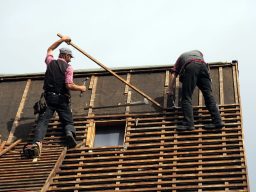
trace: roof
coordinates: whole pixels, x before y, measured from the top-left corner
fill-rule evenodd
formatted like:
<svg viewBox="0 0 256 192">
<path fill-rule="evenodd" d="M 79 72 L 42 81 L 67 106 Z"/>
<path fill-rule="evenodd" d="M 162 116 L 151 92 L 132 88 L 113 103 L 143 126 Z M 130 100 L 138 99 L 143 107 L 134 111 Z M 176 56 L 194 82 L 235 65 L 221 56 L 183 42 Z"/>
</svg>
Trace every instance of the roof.
<svg viewBox="0 0 256 192">
<path fill-rule="evenodd" d="M 43 151 L 41 156 L 35 163 L 21 155 L 23 145 L 32 139 L 35 120 L 32 110 L 33 105 L 42 92 L 43 74 L 37 74 L 2 77 L 0 84 L 0 113 L 4 115 L 0 116 L 0 132 L 2 136 L 2 142 L 0 146 L 0 161 L 1 165 L 0 186 L 0 191 L 23 190 L 40 191 L 71 191 L 75 190 L 88 191 L 169 191 L 173 190 L 202 191 L 222 191 L 226 190 L 243 191 L 248 191 L 247 173 L 243 139 L 243 134 L 237 62 L 225 63 L 218 62 L 211 64 L 211 75 L 213 82 L 213 93 L 219 106 L 225 126 L 221 131 L 210 132 L 202 129 L 203 124 L 210 123 L 210 116 L 204 105 L 203 97 L 200 91 L 196 88 L 193 98 L 196 130 L 188 132 L 176 132 L 175 127 L 182 118 L 180 106 L 180 82 L 176 81 L 176 104 L 179 108 L 170 112 L 163 110 L 151 103 L 139 105 L 132 105 L 145 100 L 142 96 L 105 71 L 80 71 L 75 73 L 75 82 L 82 82 L 87 76 L 89 79 L 86 84 L 89 89 L 81 96 L 76 92 L 72 93 L 72 106 L 77 137 L 80 144 L 76 149 L 67 149 L 59 120 L 57 116 L 51 119 L 46 137 L 43 144 Z M 163 106 L 167 106 L 169 101 L 165 93 L 169 83 L 168 78 L 171 66 L 146 67 L 118 69 L 114 71 L 127 81 L 141 90 Z M 124 145 L 99 147 L 92 147 L 96 128 L 99 123 L 104 125 L 125 124 Z"/>
</svg>

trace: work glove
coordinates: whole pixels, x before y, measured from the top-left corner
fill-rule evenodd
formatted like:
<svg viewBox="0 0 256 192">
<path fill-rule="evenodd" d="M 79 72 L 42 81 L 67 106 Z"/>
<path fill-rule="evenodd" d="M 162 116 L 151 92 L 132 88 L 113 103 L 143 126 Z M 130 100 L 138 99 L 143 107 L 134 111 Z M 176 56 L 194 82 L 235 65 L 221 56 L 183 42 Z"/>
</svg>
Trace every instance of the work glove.
<svg viewBox="0 0 256 192">
<path fill-rule="evenodd" d="M 167 104 L 167 110 L 170 110 L 178 108 L 175 106 L 175 96 L 173 95 L 168 95 L 169 98 Z"/>
</svg>

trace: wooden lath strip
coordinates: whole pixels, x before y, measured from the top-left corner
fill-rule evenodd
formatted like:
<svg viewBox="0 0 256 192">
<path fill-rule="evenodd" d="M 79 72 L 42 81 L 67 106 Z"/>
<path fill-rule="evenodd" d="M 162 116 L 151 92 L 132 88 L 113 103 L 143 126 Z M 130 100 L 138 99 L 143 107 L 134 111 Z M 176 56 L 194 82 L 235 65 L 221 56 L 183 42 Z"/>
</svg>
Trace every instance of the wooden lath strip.
<svg viewBox="0 0 256 192">
<path fill-rule="evenodd" d="M 82 172 L 82 168 L 80 165 L 77 169 L 77 174 L 76 175 L 77 177 L 75 181 L 76 182 L 75 187 L 79 187 L 79 183 L 81 182 L 80 176 L 82 175 L 81 170 Z M 79 159 L 84 158 L 83 154 L 85 153 L 83 150 Z M 80 163 L 78 164 L 83 165 L 83 162 L 81 161 L 78 162 Z M 78 192 L 78 190 L 74 190 L 74 192 Z"/>
<path fill-rule="evenodd" d="M 131 121 L 134 120 L 130 117 L 126 118 L 125 132 L 124 137 L 124 149 L 127 149 L 127 147 L 129 144 L 129 142 L 127 142 L 127 139 L 129 139 L 131 125 Z"/>
<path fill-rule="evenodd" d="M 100 114 L 96 116 L 90 117 L 84 117 L 87 118 L 92 118 L 96 119 L 109 118 L 124 117 L 132 117 L 136 116 L 136 117 L 153 116 L 159 116 L 164 114 L 168 114 L 171 115 L 175 113 L 176 112 L 166 112 L 162 111 L 164 112 L 151 112 L 143 113 L 125 114 L 116 114 L 104 115 L 100 115 Z M 222 108 L 226 111 L 232 110 L 231 111 L 237 110 L 236 108 L 232 108 L 234 107 L 241 106 L 237 104 L 224 104 L 226 105 L 222 105 L 219 107 L 224 107 Z M 197 109 L 202 108 L 206 110 L 206 107 L 204 106 L 195 106 L 192 108 Z M 181 109 L 179 106 L 178 109 Z M 176 99 L 177 101 L 177 98 Z"/>
<path fill-rule="evenodd" d="M 129 104 L 131 103 L 132 93 L 133 92 L 129 91 L 128 90 L 127 99 L 126 103 Z M 130 106 L 126 106 L 125 113 L 125 114 L 129 114 L 130 112 Z"/>
<path fill-rule="evenodd" d="M 202 159 L 201 159 L 204 153 L 204 151 L 202 149 L 202 142 L 203 144 L 202 136 L 202 132 L 199 132 L 199 136 L 198 141 L 199 143 L 198 148 L 199 146 L 198 150 L 198 154 L 199 160 L 198 159 L 199 164 L 198 168 L 199 168 L 198 174 L 202 174 L 203 173 L 202 169 L 203 169 L 202 163 L 203 163 Z M 198 185 L 201 187 L 202 187 L 203 183 L 201 182 L 203 182 L 203 178 L 202 177 L 198 177 L 198 183 L 199 181 Z M 201 188 L 197 191 L 199 192 L 202 192 L 202 189 Z"/>
<path fill-rule="evenodd" d="M 237 103 L 239 103 L 239 109 L 241 105 L 240 94 L 240 85 L 238 80 L 239 78 L 238 64 L 237 62 L 232 66 L 233 72 L 234 83 L 235 101 Z M 241 129 L 240 130 L 241 135 L 239 139 L 240 139 L 239 145 L 240 143 L 241 145 L 240 149 L 242 149 L 242 151 L 240 153 L 241 157 L 241 161 L 242 161 L 241 165 L 245 166 L 246 165 L 245 162 L 247 162 L 246 151 L 247 150 L 242 147 L 245 146 L 244 139 L 244 132 L 242 126 L 243 128 L 243 120 L 242 113 L 242 109 L 240 109 L 240 125 L 237 127 Z M 243 178 L 247 180 L 242 183 L 246 184 L 247 182 L 249 186 L 249 181 L 248 172 L 246 168 L 246 167 L 242 170 L 246 172 L 246 175 L 243 175 Z M 248 189 L 245 186 L 244 190 Z"/>
<path fill-rule="evenodd" d="M 223 72 L 223 67 L 219 67 L 219 75 L 220 91 L 220 105 L 223 105 L 225 101 L 224 100 L 225 96 L 224 98 L 224 84 L 223 79 L 224 81 Z M 222 129 L 222 141 L 223 151 L 223 155 L 224 157 L 227 156 L 226 149 L 227 151 L 226 144 L 226 133 L 225 129 Z M 223 111 L 220 111 L 220 114 L 222 118 L 223 116 Z M 225 186 L 227 186 L 229 184 L 226 180 L 225 182 Z M 225 191 L 230 190 L 227 188 L 225 188 Z"/>
<path fill-rule="evenodd" d="M 114 185 L 116 185 L 112 182 L 118 181 L 123 184 L 131 182 L 130 180 L 134 180 L 138 183 L 142 180 L 146 181 L 152 179 L 156 180 L 159 179 L 163 179 L 162 181 L 158 181 L 159 184 L 163 181 L 169 180 L 170 183 L 186 184 L 187 180 L 188 181 L 195 183 L 199 182 L 198 181 L 197 179 L 191 179 L 191 180 L 183 178 L 183 182 L 182 180 L 181 182 L 182 174 L 178 173 L 177 174 L 176 176 L 173 176 L 171 170 L 167 171 L 168 170 L 163 170 L 160 174 L 163 173 L 163 175 L 161 176 L 157 176 L 157 172 L 159 174 L 159 171 L 152 170 L 152 172 L 148 171 L 143 171 L 144 174 L 140 175 L 133 172 L 130 177 L 127 173 L 122 174 L 118 173 L 112 172 L 111 171 L 109 175 L 101 175 L 105 177 L 103 178 L 105 179 L 99 179 L 98 181 L 97 177 L 100 177 L 100 173 L 98 176 L 96 175 L 83 175 L 80 177 L 82 181 L 80 181 L 81 185 L 90 185 L 90 183 L 97 184 L 95 185 L 101 186 L 102 183 L 108 183 Z M 189 178 L 193 177 L 194 178 L 198 176 L 199 177 L 204 177 L 202 181 L 204 182 L 209 181 L 214 181 L 224 186 L 223 181 L 220 180 L 221 175 L 216 174 L 218 175 L 214 178 L 206 178 L 209 177 L 209 174 L 204 174 L 200 175 L 196 174 L 192 175 L 187 172 L 188 173 L 184 173 L 184 177 Z M 61 187 L 61 186 L 69 184 L 75 184 L 73 180 L 74 175 L 69 175 L 71 176 L 64 179 L 68 181 L 61 181 L 54 183 Z M 240 181 L 240 183 L 245 180 L 241 177 L 241 173 L 236 174 L 240 176 L 239 177 L 227 178 L 230 176 L 237 176 L 234 174 L 222 174 L 225 175 L 225 180 L 236 181 Z M 170 180 L 175 177 L 177 177 L 177 181 L 172 181 Z M 153 172 L 155 176 L 151 176 Z M 114 178 L 118 176 L 120 176 L 120 178 Z M 192 169 L 190 172 L 194 172 Z M 149 174 L 150 175 L 145 175 L 145 174 Z"/>
<path fill-rule="evenodd" d="M 118 184 L 120 185 L 114 184 L 86 185 L 87 184 L 82 185 L 78 188 L 77 188 L 73 186 L 62 186 L 59 188 L 53 188 L 48 191 L 68 191 L 72 190 L 95 191 L 94 189 L 96 188 L 98 190 L 102 189 L 102 191 L 106 192 L 113 192 L 113 190 L 106 189 L 106 188 L 119 187 L 123 187 L 122 192 L 140 191 L 144 191 L 171 190 L 173 192 L 177 190 L 181 190 L 185 191 L 193 189 L 193 192 L 195 189 L 202 188 L 204 192 L 208 190 L 206 189 L 212 189 L 213 187 L 212 185 L 205 185 L 201 187 L 198 186 L 197 181 L 192 180 L 185 180 L 183 181 L 187 184 L 185 185 L 182 186 L 178 184 L 182 182 L 180 181 L 163 181 L 159 183 L 160 182 L 154 181 L 144 181 L 136 183 L 133 182 L 128 184 L 126 183 Z M 226 187 L 230 188 L 230 191 L 233 191 L 232 188 L 236 187 L 246 187 L 246 185 L 242 184 L 238 183 L 240 184 L 231 184 L 227 185 L 219 184 L 214 185 L 214 189 L 215 188 L 221 188 L 223 192 L 223 188 Z M 164 187 L 153 187 L 158 185 L 159 184 L 163 185 L 163 186 Z M 85 180 L 84 183 L 88 183 Z M 132 185 L 132 188 L 128 187 Z M 168 187 L 164 186 L 164 184 L 165 185 L 169 186 Z M 138 187 L 135 190 L 134 187 Z M 212 181 L 211 179 L 208 180 Z"/>
<path fill-rule="evenodd" d="M 90 182 L 100 186 L 101 184 L 108 183 L 114 187 L 115 186 L 120 186 L 120 184 L 124 184 L 121 189 L 125 188 L 123 187 L 127 187 L 130 185 L 125 186 L 129 181 L 127 182 L 124 177 L 119 179 L 111 178 L 107 178 L 103 180 L 105 181 L 94 179 L 87 179 L 89 178 L 85 179 L 80 182 L 81 186 L 90 186 Z M 132 179 L 135 185 L 141 182 L 140 180 L 149 181 L 153 179 L 155 180 L 158 179 L 163 179 L 163 181 L 167 181 L 165 180 L 170 178 L 170 176 L 169 175 L 157 176 L 158 177 L 152 176 L 145 176 L 140 179 L 140 177 L 135 175 L 132 177 L 126 179 Z M 218 178 L 204 178 L 203 181 L 206 182 L 218 182 L 218 184 L 223 185 L 224 188 L 223 181 L 217 179 L 220 179 Z M 185 185 L 187 181 L 187 183 L 197 183 L 198 181 L 193 179 L 189 180 L 189 178 L 184 178 L 184 181 L 180 181 L 180 180 L 174 183 L 181 184 Z M 69 184 L 70 185 L 74 184 L 74 181 L 66 181 L 68 182 L 63 181 L 65 182 L 59 182 L 58 185 L 59 186 L 65 185 Z M 239 178 L 225 178 L 226 180 L 231 181 L 243 181 L 243 179 Z M 158 181 L 158 188 L 161 188 L 161 184 L 167 184 L 160 181 Z M 116 181 L 116 183 L 117 184 L 115 184 L 111 182 Z M 119 183 L 118 185 L 117 183 L 118 181 Z"/>
<path fill-rule="evenodd" d="M 161 166 L 162 166 L 163 164 L 162 160 L 164 159 L 164 151 L 163 151 L 165 147 L 164 142 L 165 144 L 165 140 L 163 139 L 162 138 L 166 137 L 165 136 L 165 124 L 163 122 L 165 121 L 163 118 L 162 123 L 161 137 L 161 141 L 160 142 L 161 144 L 159 150 L 160 154 L 159 155 L 159 164 L 157 164 L 161 167 L 158 168 L 159 172 L 158 175 L 160 178 L 164 175 L 162 175 L 162 170 L 163 170 Z M 161 183 L 162 181 L 162 179 L 158 179 L 158 182 Z M 161 187 L 161 185 L 157 185 L 157 187 Z M 160 192 L 159 190 L 158 192 Z"/>
<path fill-rule="evenodd" d="M 56 162 L 54 167 L 50 173 L 44 185 L 41 190 L 41 192 L 46 192 L 49 187 L 51 182 L 52 182 L 53 178 L 56 174 L 60 167 L 65 157 L 67 151 L 67 147 L 64 147 L 64 148 L 57 161 L 58 162 Z"/>
<path fill-rule="evenodd" d="M 238 72 L 236 68 L 237 68 L 235 64 L 234 66 L 232 66 L 233 77 L 233 81 L 234 85 L 233 83 L 234 89 L 235 103 L 237 103 L 238 105 L 239 101 L 238 86 L 238 78 L 237 80 L 238 76 Z"/>
<path fill-rule="evenodd" d="M 126 103 L 129 104 L 130 104 L 131 100 L 131 93 L 133 93 L 129 90 L 129 86 L 127 85 L 125 85 L 125 91 L 124 92 L 127 96 Z M 130 106 L 126 106 L 125 113 L 125 114 L 129 114 L 130 112 Z M 131 75 L 129 72 L 127 75 L 127 82 L 129 82 L 130 84 L 131 79 Z"/>
<path fill-rule="evenodd" d="M 90 79 L 90 81 L 88 89 L 92 90 L 91 89 L 93 88 L 94 80 L 95 76 L 93 74 Z"/>
<path fill-rule="evenodd" d="M 130 83 L 131 75 L 131 73 L 127 73 L 127 77 L 126 81 L 129 83 Z M 127 85 L 125 85 L 125 89 L 124 94 L 128 94 L 129 88 L 129 86 Z"/>
<path fill-rule="evenodd" d="M 164 89 L 164 93 L 162 94 L 164 94 L 163 98 L 164 100 L 163 104 L 164 108 L 167 108 L 168 95 L 167 94 L 169 88 L 169 84 L 170 74 L 169 70 L 166 70 L 165 73 L 165 78 Z"/>
<path fill-rule="evenodd" d="M 198 172 L 197 174 L 193 173 L 189 173 L 190 169 L 187 173 L 177 173 L 176 176 L 173 176 L 170 168 L 170 164 L 162 164 L 161 167 L 162 168 L 161 172 L 157 169 L 155 168 L 159 168 L 159 166 L 155 164 L 156 165 L 152 165 L 145 167 L 149 170 L 142 170 L 138 172 L 136 169 L 143 168 L 143 165 L 139 166 L 127 167 L 122 167 L 123 172 L 119 173 L 117 172 L 118 168 L 119 167 L 113 167 L 109 169 L 103 167 L 99 168 L 88 168 L 81 170 L 87 174 L 85 175 L 80 176 L 80 178 L 84 178 L 88 177 L 92 178 L 97 177 L 100 173 L 102 177 L 101 170 L 102 172 L 105 168 L 105 175 L 111 175 L 113 174 L 114 176 L 119 175 L 123 176 L 124 178 L 130 175 L 135 175 L 139 176 L 142 175 L 146 175 L 149 173 L 153 173 L 156 175 L 160 173 L 164 174 L 165 175 L 169 174 L 169 178 L 173 178 L 174 177 L 178 178 L 191 177 L 191 176 L 198 177 L 204 177 L 209 176 L 209 173 L 205 172 L 200 174 Z M 74 179 L 78 178 L 76 174 L 77 170 L 64 170 L 60 172 L 63 173 L 61 174 L 63 175 L 54 177 L 54 179 L 59 180 L 64 179 L 66 180 L 70 178 Z M 215 172 L 210 174 L 212 175 L 210 176 L 219 178 L 221 176 L 229 177 L 233 176 L 237 176 L 242 177 L 247 173 L 242 171 L 240 172 Z M 223 163 L 229 164 L 230 160 L 225 160 L 227 161 L 220 162 L 216 162 L 217 165 L 222 164 L 223 166 Z M 190 161 L 187 163 L 182 163 L 178 165 L 182 166 L 186 166 L 190 164 L 191 165 Z M 215 165 L 215 162 L 211 161 L 210 165 Z M 129 172 L 126 170 L 130 168 L 131 169 Z M 240 162 L 238 159 L 236 162 Z M 194 164 L 197 165 L 199 164 Z"/>
<path fill-rule="evenodd" d="M 162 143 L 156 144 L 152 144 L 152 148 L 146 148 L 136 149 L 132 149 L 133 147 L 137 147 L 137 145 L 131 145 L 129 146 L 130 150 L 123 151 L 120 149 L 117 151 L 111 151 L 107 150 L 105 151 L 88 153 L 87 156 L 98 155 L 107 155 L 107 157 L 112 156 L 110 155 L 115 156 L 113 155 L 123 153 L 127 156 L 138 154 L 149 153 L 149 154 L 154 153 L 156 153 L 160 150 L 158 149 L 161 145 L 166 146 L 161 150 L 165 152 L 176 149 L 176 148 L 172 146 L 176 143 L 173 142 L 171 145 L 171 142 L 166 143 L 165 141 L 165 144 L 160 144 Z M 83 147 L 85 148 L 77 149 L 76 150 L 76 151 L 72 153 L 68 153 L 66 156 L 69 158 L 65 161 L 73 161 L 71 160 L 75 158 L 71 158 L 73 157 L 77 157 L 77 153 L 78 154 L 82 151 L 87 151 L 91 149 L 87 147 Z M 201 148 L 203 150 L 209 149 L 210 150 L 215 148 L 219 149 L 223 148 L 221 144 L 212 144 L 208 143 L 207 145 L 202 145 Z M 200 142 L 198 141 L 197 141 L 194 146 L 183 146 L 182 149 L 191 151 L 189 150 L 193 149 L 195 150 L 199 149 L 199 146 Z M 237 141 L 237 144 L 231 143 L 233 144 L 227 144 L 227 147 L 231 147 L 242 148 L 242 143 L 239 142 L 242 140 L 238 140 L 240 141 Z M 138 145 L 138 147 L 143 147 L 140 145 Z M 217 142 L 215 139 L 213 142 Z"/>
<path fill-rule="evenodd" d="M 9 136 L 7 140 L 6 144 L 10 144 L 13 141 L 14 133 L 19 123 L 19 122 L 25 103 L 31 83 L 31 79 L 28 79 L 22 96 L 20 104 L 18 108 L 18 110 L 15 117 L 14 121 L 12 125 L 11 132 L 10 130 Z"/>
<path fill-rule="evenodd" d="M 97 83 L 98 77 L 94 76 L 96 77 L 92 78 L 89 88 L 92 88 L 92 92 L 89 105 L 90 109 L 89 107 L 88 115 L 89 117 L 93 116 L 93 109 L 92 109 L 94 105 L 94 103 L 96 96 Z"/>
<path fill-rule="evenodd" d="M 224 105 L 224 90 L 223 75 L 223 68 L 221 67 L 219 67 L 219 82 L 220 86 L 219 90 L 220 94 L 220 105 Z"/>
<path fill-rule="evenodd" d="M 0 157 L 4 154 L 9 151 L 17 145 L 23 140 L 20 139 L 16 141 L 10 145 L 2 151 L 0 153 Z"/>
<path fill-rule="evenodd" d="M 197 161 L 179 162 L 179 166 L 184 166 L 185 168 L 174 170 L 173 167 L 174 165 L 170 163 L 171 160 L 163 162 L 161 166 L 157 164 L 157 161 L 153 162 L 150 164 L 141 164 L 144 162 L 140 162 L 140 164 L 128 164 L 118 168 L 117 164 L 115 163 L 108 165 L 100 166 L 96 162 L 90 166 L 90 165 L 85 166 L 78 172 L 82 172 L 83 174 L 80 178 L 91 177 L 97 177 L 98 175 L 105 176 L 110 174 L 114 176 L 119 175 L 123 176 L 124 179 L 129 175 L 135 175 L 133 174 L 141 175 L 145 175 L 151 172 L 156 176 L 159 172 L 158 168 L 162 168 L 161 172 L 165 174 L 169 174 L 169 178 L 180 178 L 184 175 L 188 176 L 192 174 L 196 177 L 203 177 L 208 176 L 210 171 L 212 176 L 217 176 L 219 180 L 219 175 L 227 177 L 237 175 L 239 175 L 241 179 L 247 173 L 242 169 L 246 167 L 236 166 L 241 161 L 237 160 L 234 163 L 234 159 L 231 164 L 229 159 L 219 161 L 210 161 L 210 168 L 204 168 L 200 169 L 195 167 L 197 166 L 201 165 Z M 60 172 L 62 176 L 56 176 L 56 179 L 63 179 L 67 180 L 69 178 L 76 179 L 77 177 L 76 173 L 78 173 L 77 166 L 71 166 L 65 165 L 64 169 Z M 203 167 L 205 167 L 209 164 L 205 163 L 202 163 Z M 118 173 L 117 171 L 122 169 L 122 172 Z M 203 173 L 201 174 L 197 171 L 202 171 Z M 194 167 L 191 167 L 191 164 L 193 164 Z M 191 173 L 192 170 L 195 173 Z M 215 169 L 215 165 L 217 166 Z M 140 170 L 139 172 L 136 170 Z"/>
<path fill-rule="evenodd" d="M 92 120 L 90 120 L 87 126 L 87 131 L 86 142 L 86 146 L 91 147 L 89 148 L 93 147 L 94 140 L 95 138 L 95 122 Z"/>
<path fill-rule="evenodd" d="M 116 181 L 116 185 L 120 185 L 120 183 L 121 185 L 120 180 L 122 180 L 121 176 L 122 172 L 122 167 L 123 157 L 122 159 L 123 155 L 122 153 L 120 154 L 119 155 L 119 162 L 117 168 L 118 166 L 117 175 L 115 179 Z M 115 190 L 119 190 L 119 187 L 116 187 Z"/>
<path fill-rule="evenodd" d="M 180 87 L 179 76 L 176 78 L 175 87 L 175 100 L 176 98 L 175 104 L 178 108 L 179 104 L 179 91 Z"/>
<path fill-rule="evenodd" d="M 178 158 L 177 160 L 178 156 L 177 155 L 178 150 L 177 152 L 178 145 L 176 144 L 173 147 L 173 153 L 176 154 L 172 157 L 174 158 L 172 170 L 172 175 L 173 177 L 171 181 L 174 183 L 171 186 L 175 188 L 176 186 L 176 174 L 177 174 L 176 172 L 178 163 L 177 162 Z M 173 142 L 176 143 L 179 141 L 177 139 L 178 134 L 176 131 L 173 136 Z M 176 96 L 176 97 L 178 101 L 178 92 L 179 80 L 178 82 L 176 78 L 176 94 L 175 92 Z M 176 190 L 173 190 L 173 192 L 176 192 Z M 174 116 L 177 118 L 177 115 Z"/>
<path fill-rule="evenodd" d="M 3 141 L 0 146 L 0 152 L 4 149 L 6 142 L 7 141 Z"/>
<path fill-rule="evenodd" d="M 146 162 L 150 163 L 151 162 L 168 162 L 168 160 L 194 160 L 196 161 L 204 158 L 207 159 L 219 159 L 217 160 L 230 159 L 231 155 L 218 155 L 218 157 L 216 157 L 216 153 L 220 154 L 223 153 L 235 154 L 244 151 L 241 149 L 237 149 L 233 150 L 233 149 L 226 150 L 222 149 L 214 150 L 204 150 L 204 151 L 200 148 L 195 149 L 198 151 L 188 151 L 191 153 L 185 152 L 178 152 L 178 147 L 176 146 L 173 147 L 168 149 L 168 146 L 165 148 L 165 145 L 160 145 L 160 149 L 162 146 L 162 153 L 158 153 L 154 154 L 145 154 L 143 153 L 142 155 L 134 154 L 129 155 L 125 153 L 115 152 L 117 153 L 112 156 L 102 157 L 97 157 L 94 162 L 92 161 L 94 157 L 91 157 L 86 154 L 86 157 L 79 157 L 79 160 L 84 162 L 84 167 L 97 163 L 98 160 L 101 160 L 101 162 L 98 162 L 99 165 L 109 165 L 118 164 L 119 162 L 120 157 L 114 155 L 118 154 L 122 154 L 126 155 L 122 158 L 125 160 L 124 165 L 128 165 L 131 163 L 135 164 L 139 164 L 142 162 L 146 163 Z M 73 163 L 77 161 L 76 159 L 69 159 L 64 162 L 69 163 L 71 164 L 65 166 L 79 166 L 79 164 L 75 163 Z M 242 154 L 238 155 L 232 156 L 238 158 L 238 159 L 244 155 Z M 180 159 L 175 156 L 183 156 L 181 155 L 187 156 L 181 159 Z M 207 164 L 202 162 L 198 162 L 198 165 L 203 164 Z M 173 161 L 171 165 L 171 162 L 170 165 L 176 166 L 175 165 Z M 134 160 L 133 162 L 134 158 L 138 159 L 135 163 Z M 167 152 L 171 150 L 176 150 L 173 152 Z M 109 162 L 110 158 L 113 162 Z M 204 154 L 204 156 L 199 157 L 201 156 L 200 155 Z M 229 163 L 232 163 L 231 159 Z M 242 163 L 245 160 L 241 160 Z M 106 162 L 102 161 L 106 160 Z"/>
</svg>

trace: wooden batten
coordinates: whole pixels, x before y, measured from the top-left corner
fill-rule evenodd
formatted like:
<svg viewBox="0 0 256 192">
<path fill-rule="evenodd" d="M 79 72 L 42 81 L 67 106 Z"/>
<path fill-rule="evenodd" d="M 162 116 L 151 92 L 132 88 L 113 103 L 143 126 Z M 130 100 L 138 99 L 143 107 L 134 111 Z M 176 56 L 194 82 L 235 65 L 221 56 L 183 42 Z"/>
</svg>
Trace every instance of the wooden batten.
<svg viewBox="0 0 256 192">
<path fill-rule="evenodd" d="M 9 136 L 6 142 L 6 144 L 11 144 L 13 141 L 14 133 L 19 123 L 20 118 L 24 107 L 25 105 L 25 103 L 28 93 L 31 83 L 31 79 L 28 79 L 23 93 L 19 107 L 13 123 L 12 125 L 11 132 L 10 130 Z"/>
<path fill-rule="evenodd" d="M 126 103 L 129 104 L 130 104 L 131 100 L 131 93 L 130 89 L 128 85 L 125 85 L 125 89 L 124 94 L 128 96 L 127 97 Z M 126 81 L 129 83 L 130 83 L 131 79 L 131 74 L 129 73 L 128 72 Z M 130 106 L 126 106 L 125 111 L 126 114 L 129 114 L 130 110 Z"/>
<path fill-rule="evenodd" d="M 93 111 L 92 107 L 93 108 L 96 95 L 97 83 L 97 77 L 94 77 L 94 75 L 91 79 L 91 80 L 89 88 L 92 89 L 91 100 L 90 98 L 89 108 L 90 106 L 88 113 L 89 118 L 91 116 L 93 116 Z"/>
</svg>

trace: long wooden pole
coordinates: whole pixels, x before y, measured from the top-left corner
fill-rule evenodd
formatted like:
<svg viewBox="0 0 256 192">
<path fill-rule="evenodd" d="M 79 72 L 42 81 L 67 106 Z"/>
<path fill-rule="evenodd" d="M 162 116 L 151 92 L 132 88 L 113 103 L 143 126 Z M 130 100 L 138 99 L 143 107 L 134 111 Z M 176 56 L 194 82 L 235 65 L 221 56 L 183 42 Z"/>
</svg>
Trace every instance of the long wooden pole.
<svg viewBox="0 0 256 192">
<path fill-rule="evenodd" d="M 94 58 L 90 55 L 84 51 L 76 45 L 74 43 L 70 42 L 69 45 L 70 45 L 76 49 L 84 55 L 90 59 L 103 68 L 114 76 L 127 85 L 135 91 L 141 95 L 146 98 L 154 104 L 159 107 L 163 109 L 163 107 L 157 102 L 149 96 L 131 84 L 122 78 L 113 71 Z M 62 38 L 62 35 L 58 33 L 57 36 L 61 38 Z"/>
</svg>

